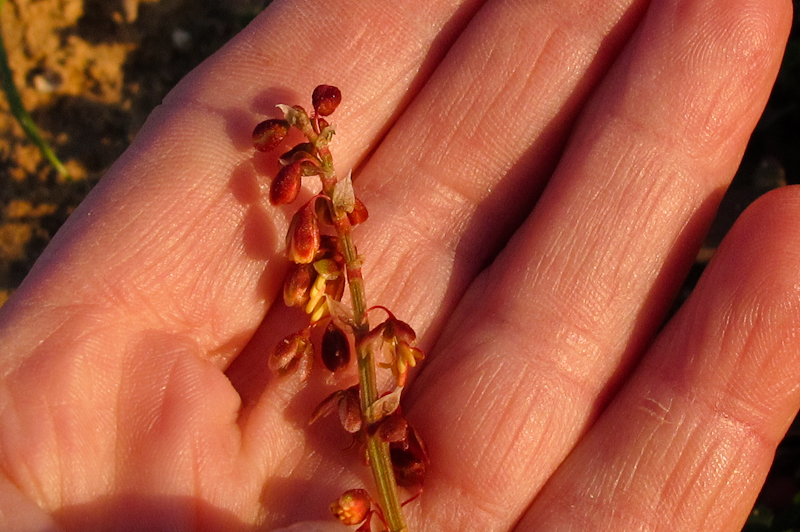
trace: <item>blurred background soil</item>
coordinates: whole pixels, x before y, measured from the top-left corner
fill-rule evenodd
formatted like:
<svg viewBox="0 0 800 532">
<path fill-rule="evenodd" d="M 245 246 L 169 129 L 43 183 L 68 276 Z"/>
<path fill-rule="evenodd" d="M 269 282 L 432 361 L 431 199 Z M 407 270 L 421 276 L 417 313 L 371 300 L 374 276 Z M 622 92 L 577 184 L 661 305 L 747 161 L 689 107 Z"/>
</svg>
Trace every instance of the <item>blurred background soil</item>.
<svg viewBox="0 0 800 532">
<path fill-rule="evenodd" d="M 110 165 L 126 149 L 152 109 L 185 74 L 229 40 L 262 10 L 266 0 L 227 0 L 223 2 L 186 0 L 7 0 L 0 11 L 0 27 L 15 80 L 26 108 L 74 178 L 69 181 L 58 177 L 10 114 L 6 99 L 0 94 L 0 305 L 18 285 L 55 232 Z"/>
<path fill-rule="evenodd" d="M 0 306 L 19 284 L 55 232 L 115 159 L 127 148 L 148 115 L 178 80 L 237 33 L 259 13 L 269 0 L 7 0 L 0 11 L 0 27 L 16 82 L 25 106 L 73 177 L 70 181 L 57 176 L 9 113 L 7 101 L 0 94 Z M 742 210 L 759 195 L 778 186 L 800 183 L 800 36 L 795 26 L 777 84 L 705 245 L 684 287 L 679 303 L 688 295 L 723 235 Z M 773 470 L 746 531 L 800 530 L 800 431 L 797 420 L 778 452 Z"/>
</svg>

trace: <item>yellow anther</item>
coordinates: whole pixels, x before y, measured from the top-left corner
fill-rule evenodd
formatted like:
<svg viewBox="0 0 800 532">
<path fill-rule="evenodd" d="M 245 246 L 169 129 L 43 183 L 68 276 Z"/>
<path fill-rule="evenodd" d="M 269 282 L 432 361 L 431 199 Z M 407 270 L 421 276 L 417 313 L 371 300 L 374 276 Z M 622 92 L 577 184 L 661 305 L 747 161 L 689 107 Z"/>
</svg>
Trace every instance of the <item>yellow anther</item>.
<svg viewBox="0 0 800 532">
<path fill-rule="evenodd" d="M 327 300 L 323 297 L 319 299 L 319 302 L 315 309 L 310 313 L 311 317 L 310 319 L 312 323 L 315 323 L 327 315 L 328 309 Z"/>
<path fill-rule="evenodd" d="M 322 276 L 318 276 L 309 292 L 309 300 L 304 310 L 308 314 L 312 314 L 317 309 L 320 300 L 325 298 L 325 280 Z M 315 321 L 312 317 L 312 321 Z"/>
</svg>

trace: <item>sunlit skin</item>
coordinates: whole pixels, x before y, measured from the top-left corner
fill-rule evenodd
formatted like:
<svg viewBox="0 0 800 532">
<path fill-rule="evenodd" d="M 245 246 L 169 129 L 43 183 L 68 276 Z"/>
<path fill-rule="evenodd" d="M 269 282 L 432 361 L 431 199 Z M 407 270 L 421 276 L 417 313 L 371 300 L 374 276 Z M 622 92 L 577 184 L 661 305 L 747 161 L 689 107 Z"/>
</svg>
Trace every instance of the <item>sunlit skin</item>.
<svg viewBox="0 0 800 532">
<path fill-rule="evenodd" d="M 252 149 L 252 128 L 263 119 L 279 117 L 275 104 L 311 106 L 310 92 L 322 82 L 342 89 L 332 153 L 342 175 L 352 167 L 357 194 L 369 210 L 369 219 L 355 229 L 369 305 L 383 305 L 413 327 L 426 359 L 410 372 L 402 411 L 426 441 L 431 462 L 422 496 L 404 507 L 410 531 L 739 531 L 748 514 L 780 441 L 800 404 L 800 227 L 800 191 L 791 187 L 772 192 L 749 208 L 723 242 L 691 297 L 664 326 L 665 318 L 770 93 L 792 22 L 789 0 L 628 0 L 458 1 L 277 0 L 241 34 L 182 81 L 153 113 L 131 146 L 77 210 L 0 313 L 0 525 L 3 531 L 270 530 L 306 520 L 328 520 L 316 530 L 342 530 L 329 507 L 347 489 L 372 487 L 370 475 L 333 415 L 307 426 L 315 406 L 339 387 L 317 371 L 307 384 L 271 375 L 267 355 L 303 318 L 302 310 L 283 305 L 286 230 L 295 208 L 268 204 L 269 179 L 279 171 L 275 156 Z M 284 142 L 286 150 L 301 140 L 293 131 Z"/>
</svg>

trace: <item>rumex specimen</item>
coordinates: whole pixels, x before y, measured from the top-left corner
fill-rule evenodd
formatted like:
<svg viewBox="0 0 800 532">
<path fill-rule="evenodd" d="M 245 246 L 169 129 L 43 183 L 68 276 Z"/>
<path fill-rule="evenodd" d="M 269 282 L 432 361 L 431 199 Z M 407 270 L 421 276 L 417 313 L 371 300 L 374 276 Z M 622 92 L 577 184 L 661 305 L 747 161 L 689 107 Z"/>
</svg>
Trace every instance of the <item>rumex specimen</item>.
<svg viewBox="0 0 800 532">
<path fill-rule="evenodd" d="M 283 297 L 287 306 L 302 308 L 309 317 L 308 326 L 291 334 L 278 344 L 269 359 L 269 368 L 280 376 L 297 375 L 302 381 L 308 378 L 316 350 L 328 371 L 336 372 L 348 366 L 355 350 L 359 377 L 358 385 L 331 393 L 312 413 L 310 423 L 336 411 L 343 427 L 360 445 L 372 470 L 378 495 L 375 500 L 362 488 L 348 490 L 331 505 L 331 510 L 345 525 L 360 525 L 357 532 L 369 532 L 371 517 L 376 516 L 389 532 L 407 532 L 398 492 L 398 485 L 416 490 L 420 494 L 429 459 L 419 434 L 402 415 L 399 405 L 409 370 L 425 357 L 416 346 L 416 332 L 384 307 L 367 308 L 360 257 L 352 239 L 352 228 L 368 219 L 367 207 L 355 195 L 350 176 L 337 176 L 329 146 L 335 130 L 326 119 L 340 106 L 342 97 L 339 88 L 329 85 L 318 85 L 312 93 L 313 114 L 309 115 L 302 106 L 278 105 L 284 116 L 263 121 L 252 132 L 254 147 L 260 151 L 269 151 L 281 146 L 293 126 L 306 138 L 278 158 L 281 168 L 271 182 L 269 200 L 274 205 L 292 204 L 299 197 L 304 177 L 317 176 L 322 189 L 296 211 L 289 226 L 286 239 L 286 255 L 291 263 L 284 282 Z M 377 367 L 391 370 L 394 380 L 390 389 L 378 390 Z M 377 326 L 370 328 L 368 316 L 373 310 L 384 312 L 388 317 Z M 350 294 L 350 308 L 340 303 L 347 286 Z M 315 328 L 323 329 L 321 336 L 311 334 Z M 320 345 L 315 346 L 313 338 L 320 336 Z"/>
</svg>

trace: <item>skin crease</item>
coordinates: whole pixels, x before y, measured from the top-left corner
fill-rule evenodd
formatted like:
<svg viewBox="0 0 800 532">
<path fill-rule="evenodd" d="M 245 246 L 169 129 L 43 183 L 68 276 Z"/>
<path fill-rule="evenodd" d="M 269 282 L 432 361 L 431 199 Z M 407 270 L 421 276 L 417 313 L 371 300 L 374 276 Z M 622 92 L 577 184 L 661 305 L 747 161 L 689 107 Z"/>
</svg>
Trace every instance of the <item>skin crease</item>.
<svg viewBox="0 0 800 532">
<path fill-rule="evenodd" d="M 295 206 L 272 208 L 265 198 L 275 154 L 253 154 L 249 132 L 280 103 L 308 105 L 314 85 L 327 82 L 343 90 L 332 151 L 339 173 L 355 170 L 357 193 L 370 210 L 370 219 L 356 231 L 369 303 L 385 305 L 415 328 L 428 358 L 408 390 L 403 410 L 428 443 L 432 463 L 422 498 L 406 507 L 411 531 L 740 530 L 770 465 L 774 449 L 800 406 L 800 290 L 795 279 L 800 262 L 800 191 L 786 187 L 759 200 L 737 222 L 690 299 L 662 329 L 663 321 L 768 97 L 790 28 L 789 0 L 621 0 L 325 2 L 278 0 L 227 46 L 186 77 L 155 111 L 134 142 L 62 229 L 0 314 L 0 526 L 5 531 L 180 530 L 271 530 L 302 521 L 328 519 L 328 504 L 347 488 L 371 486 L 369 474 L 332 421 L 306 427 L 307 415 L 335 386 L 349 385 L 352 374 L 337 381 L 318 372 L 304 388 L 294 379 L 276 380 L 266 371 L 266 352 L 303 322 L 277 300 L 285 270 L 283 235 Z M 289 530 L 342 530 L 329 521 Z"/>
</svg>

